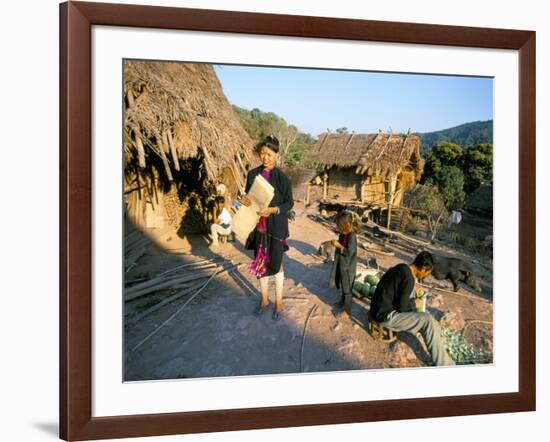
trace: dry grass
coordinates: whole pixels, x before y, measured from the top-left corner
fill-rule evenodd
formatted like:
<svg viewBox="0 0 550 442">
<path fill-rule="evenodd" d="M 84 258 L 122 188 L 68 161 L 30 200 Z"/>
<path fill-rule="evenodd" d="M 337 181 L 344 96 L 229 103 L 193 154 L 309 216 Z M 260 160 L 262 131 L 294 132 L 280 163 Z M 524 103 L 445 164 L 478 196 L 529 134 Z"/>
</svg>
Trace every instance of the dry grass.
<svg viewBox="0 0 550 442">
<path fill-rule="evenodd" d="M 221 175 L 223 168 L 228 167 L 237 170 L 240 176 L 245 173 L 242 166 L 256 164 L 257 160 L 252 150 L 254 143 L 242 127 L 226 97 L 211 65 L 172 62 L 126 61 L 124 65 L 124 88 L 126 109 L 125 116 L 125 134 L 124 143 L 126 164 L 139 162 L 139 153 L 140 147 L 137 138 L 141 138 L 144 149 L 146 164 L 151 164 L 147 160 L 152 154 L 165 158 L 170 171 L 166 170 L 167 175 L 177 169 L 176 161 L 198 156 L 200 150 L 204 157 L 205 167 L 209 178 L 214 180 Z M 171 146 L 175 151 L 173 156 Z"/>
</svg>

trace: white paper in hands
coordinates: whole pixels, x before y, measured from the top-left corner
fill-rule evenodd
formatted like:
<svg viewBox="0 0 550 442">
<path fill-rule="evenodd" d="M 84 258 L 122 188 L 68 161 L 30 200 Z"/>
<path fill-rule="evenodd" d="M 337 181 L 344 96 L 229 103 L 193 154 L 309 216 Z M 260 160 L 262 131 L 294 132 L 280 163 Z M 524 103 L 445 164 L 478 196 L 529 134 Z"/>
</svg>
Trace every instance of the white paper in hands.
<svg viewBox="0 0 550 442">
<path fill-rule="evenodd" d="M 232 218 L 232 229 L 236 236 L 245 240 L 258 223 L 259 217 L 258 213 L 268 207 L 272 200 L 274 195 L 274 189 L 268 181 L 260 175 L 257 175 L 247 195 L 251 202 L 250 206 L 241 205 Z"/>
</svg>

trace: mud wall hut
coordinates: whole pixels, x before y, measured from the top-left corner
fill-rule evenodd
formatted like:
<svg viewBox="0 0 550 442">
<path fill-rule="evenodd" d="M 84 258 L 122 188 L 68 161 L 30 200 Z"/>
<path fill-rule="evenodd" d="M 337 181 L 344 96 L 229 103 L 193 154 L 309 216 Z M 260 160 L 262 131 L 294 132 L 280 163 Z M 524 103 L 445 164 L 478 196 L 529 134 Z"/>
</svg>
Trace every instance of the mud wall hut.
<svg viewBox="0 0 550 442">
<path fill-rule="evenodd" d="M 124 61 L 124 164 L 125 168 L 124 181 L 126 212 L 128 218 L 139 227 L 165 227 L 169 225 L 186 232 L 202 231 L 209 217 L 208 199 L 216 185 L 222 182 L 232 196 L 243 191 L 247 171 L 259 163 L 251 147 L 255 144 L 242 127 L 230 104 L 224 94 L 220 83 L 211 65 L 170 62 Z"/>
<path fill-rule="evenodd" d="M 418 136 L 410 134 L 389 134 L 381 132 L 374 134 L 343 134 L 327 132 L 319 136 L 318 140 L 311 150 L 306 160 L 311 165 L 324 170 L 321 174 L 323 190 L 322 202 L 330 204 L 353 205 L 362 207 L 369 211 L 386 211 L 388 226 L 392 207 L 400 207 L 405 191 L 418 181 L 422 173 L 422 163 L 420 155 L 420 140 Z"/>
</svg>

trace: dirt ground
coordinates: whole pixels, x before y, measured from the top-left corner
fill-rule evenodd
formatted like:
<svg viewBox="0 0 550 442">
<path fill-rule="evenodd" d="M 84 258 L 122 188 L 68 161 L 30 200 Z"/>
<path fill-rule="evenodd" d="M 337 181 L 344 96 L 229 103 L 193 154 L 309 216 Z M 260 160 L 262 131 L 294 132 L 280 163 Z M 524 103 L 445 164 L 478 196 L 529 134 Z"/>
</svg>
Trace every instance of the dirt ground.
<svg viewBox="0 0 550 442">
<path fill-rule="evenodd" d="M 125 346 L 125 381 L 328 371 L 400 367 L 420 367 L 430 363 L 421 338 L 400 332 L 396 341 L 389 343 L 373 339 L 367 331 L 368 302 L 354 297 L 350 318 L 339 320 L 335 318 L 333 305 L 339 298 L 339 290 L 327 288 L 331 263 L 324 263 L 316 254 L 320 242 L 337 237 L 333 231 L 307 216 L 318 212 L 315 207 L 306 208 L 300 203 L 295 203 L 296 219 L 290 223 L 290 248 L 283 261 L 285 274 L 284 293 L 284 312 L 281 321 L 273 321 L 270 310 L 258 318 L 253 312 L 259 300 L 259 285 L 256 278 L 245 271 L 252 255 L 237 241 L 222 244 L 214 253 L 207 247 L 205 236 L 191 235 L 181 238 L 174 232 L 158 230 L 147 232 L 153 240 L 146 253 L 126 275 L 126 282 L 141 278 L 149 278 L 175 266 L 220 256 L 235 263 L 245 263 L 238 271 L 214 278 L 203 291 L 182 309 L 191 295 L 187 295 L 132 324 L 132 317 L 176 291 L 167 290 L 126 303 Z M 426 247 L 419 241 L 417 250 L 392 244 L 386 246 L 394 256 L 358 249 L 360 263 L 367 264 L 369 259 L 375 257 L 382 271 L 400 262 L 410 262 L 415 254 L 424 248 L 436 252 L 458 256 L 476 264 L 483 279 L 483 293 L 477 293 L 462 285 L 457 294 L 433 290 L 428 298 L 428 311 L 451 330 L 463 331 L 466 338 L 492 361 L 492 323 L 493 311 L 490 263 L 456 248 L 452 249 L 440 243 Z M 427 278 L 426 284 L 451 290 L 451 283 Z M 270 301 L 274 302 L 274 286 L 270 291 Z"/>
</svg>

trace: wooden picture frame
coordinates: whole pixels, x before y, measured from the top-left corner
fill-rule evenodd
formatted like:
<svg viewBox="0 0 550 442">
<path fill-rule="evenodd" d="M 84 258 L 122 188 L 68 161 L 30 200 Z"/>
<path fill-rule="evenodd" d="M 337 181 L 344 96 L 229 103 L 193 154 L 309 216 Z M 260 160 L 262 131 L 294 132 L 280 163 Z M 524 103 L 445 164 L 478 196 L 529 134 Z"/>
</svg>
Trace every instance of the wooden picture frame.
<svg viewBox="0 0 550 442">
<path fill-rule="evenodd" d="M 536 328 L 535 283 L 535 120 L 535 32 L 525 31 L 314 17 L 113 4 L 69 2 L 60 5 L 60 437 L 66 440 L 99 439 L 330 424 L 527 411 L 535 411 L 535 332 Z M 121 416 L 92 417 L 92 278 L 91 91 L 91 25 L 119 26 L 316 38 L 519 50 L 519 273 L 522 277 L 519 292 L 519 391 L 507 393 L 344 403 Z"/>
</svg>

